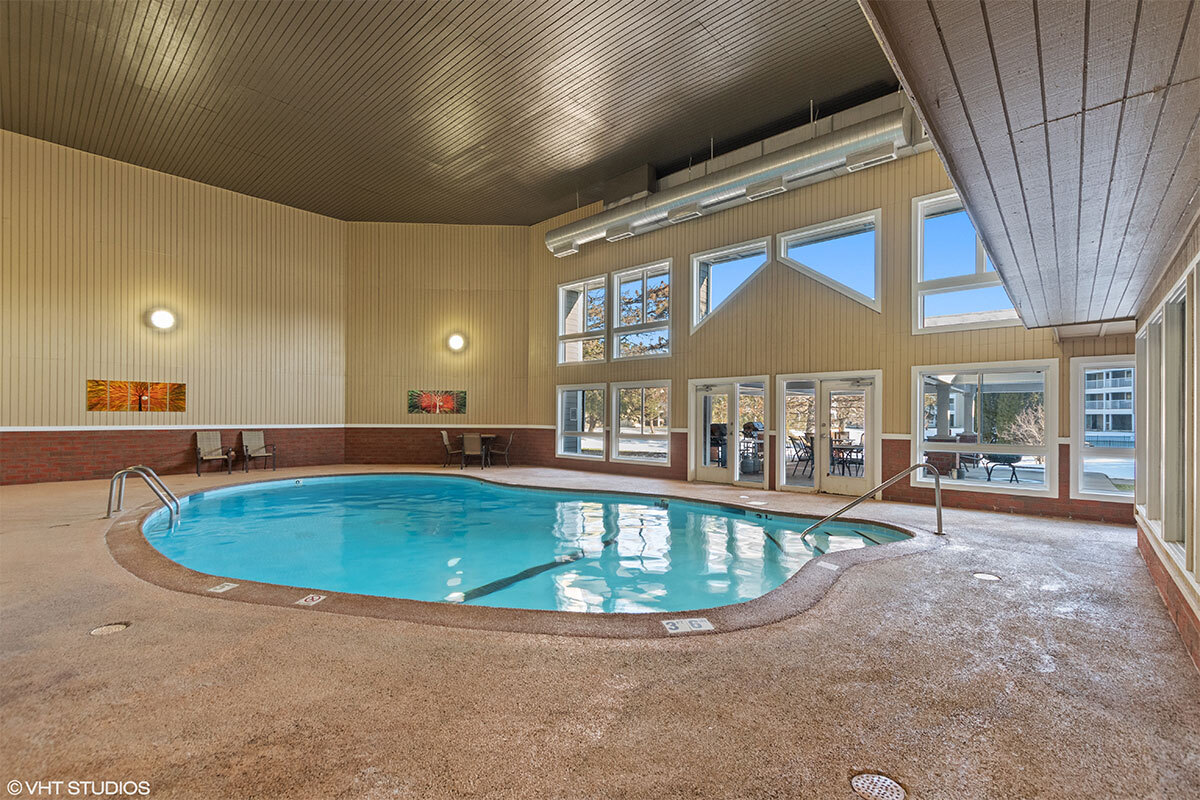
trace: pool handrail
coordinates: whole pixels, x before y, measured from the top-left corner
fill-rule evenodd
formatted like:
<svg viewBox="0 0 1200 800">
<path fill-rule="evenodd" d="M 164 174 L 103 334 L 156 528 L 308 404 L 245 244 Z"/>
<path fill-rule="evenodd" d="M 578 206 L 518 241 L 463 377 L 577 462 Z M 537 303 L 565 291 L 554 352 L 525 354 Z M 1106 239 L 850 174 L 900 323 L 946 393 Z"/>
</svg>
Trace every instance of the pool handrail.
<svg viewBox="0 0 1200 800">
<path fill-rule="evenodd" d="M 181 505 L 179 499 L 166 485 L 152 468 L 144 465 L 133 465 L 117 471 L 111 478 L 107 512 L 105 518 L 111 518 L 114 510 L 114 498 L 116 502 L 116 510 L 121 511 L 123 507 L 125 484 L 126 478 L 130 475 L 139 475 L 155 495 L 169 511 L 172 522 L 179 518 L 181 511 Z"/>
<path fill-rule="evenodd" d="M 912 472 L 923 468 L 933 472 L 934 476 L 934 481 L 936 516 L 936 535 L 943 535 L 941 491 L 940 480 L 941 476 L 939 470 L 927 461 L 923 461 L 910 466 L 854 500 L 805 529 L 801 535 L 801 541 L 805 540 L 809 534 L 822 525 L 834 519 L 879 492 L 895 483 Z"/>
</svg>

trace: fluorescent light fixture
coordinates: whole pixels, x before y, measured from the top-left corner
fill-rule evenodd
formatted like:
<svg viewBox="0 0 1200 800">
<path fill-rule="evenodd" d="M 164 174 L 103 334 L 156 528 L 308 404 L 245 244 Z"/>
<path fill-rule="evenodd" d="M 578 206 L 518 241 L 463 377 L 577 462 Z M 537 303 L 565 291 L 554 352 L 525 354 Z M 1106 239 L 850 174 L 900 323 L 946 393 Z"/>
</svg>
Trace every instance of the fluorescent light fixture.
<svg viewBox="0 0 1200 800">
<path fill-rule="evenodd" d="M 635 235 L 632 231 L 629 225 L 619 225 L 606 230 L 605 239 L 610 242 L 614 242 L 633 237 Z"/>
<path fill-rule="evenodd" d="M 560 258 L 578 253 L 579 251 L 578 246 L 572 242 L 553 249 L 552 253 L 556 258 Z"/>
<path fill-rule="evenodd" d="M 668 212 L 667 221 L 671 224 L 676 224 L 702 216 L 702 212 L 698 204 L 695 203 L 673 209 Z"/>
<path fill-rule="evenodd" d="M 745 195 L 748 200 L 753 201 L 785 192 L 785 189 L 783 176 L 749 185 L 746 189 Z"/>
<path fill-rule="evenodd" d="M 461 351 L 465 345 L 465 339 L 463 335 L 458 333 L 454 333 L 448 337 L 447 345 L 453 352 Z"/>
<path fill-rule="evenodd" d="M 847 155 L 845 165 L 848 172 L 854 172 L 897 159 L 896 149 L 894 142 L 883 145 L 858 151 Z"/>
<path fill-rule="evenodd" d="M 148 311 L 145 318 L 147 324 L 152 328 L 159 331 L 168 331 L 174 328 L 177 323 L 177 318 L 173 311 L 165 308 L 156 308 Z"/>
</svg>

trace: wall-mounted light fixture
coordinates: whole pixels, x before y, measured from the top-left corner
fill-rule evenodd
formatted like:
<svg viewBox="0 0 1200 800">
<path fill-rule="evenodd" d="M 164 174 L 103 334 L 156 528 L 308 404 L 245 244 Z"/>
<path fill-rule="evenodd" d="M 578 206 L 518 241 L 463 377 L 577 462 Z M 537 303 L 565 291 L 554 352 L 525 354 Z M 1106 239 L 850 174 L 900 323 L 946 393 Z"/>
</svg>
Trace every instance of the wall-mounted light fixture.
<svg viewBox="0 0 1200 800">
<path fill-rule="evenodd" d="M 177 315 L 169 309 L 159 307 L 149 310 L 145 315 L 145 323 L 151 328 L 157 331 L 166 332 L 175 328 L 177 324 Z"/>
<path fill-rule="evenodd" d="M 463 335 L 458 333 L 454 333 L 449 336 L 447 340 L 447 345 L 452 351 L 457 352 L 462 350 L 465 346 L 465 339 Z"/>
</svg>

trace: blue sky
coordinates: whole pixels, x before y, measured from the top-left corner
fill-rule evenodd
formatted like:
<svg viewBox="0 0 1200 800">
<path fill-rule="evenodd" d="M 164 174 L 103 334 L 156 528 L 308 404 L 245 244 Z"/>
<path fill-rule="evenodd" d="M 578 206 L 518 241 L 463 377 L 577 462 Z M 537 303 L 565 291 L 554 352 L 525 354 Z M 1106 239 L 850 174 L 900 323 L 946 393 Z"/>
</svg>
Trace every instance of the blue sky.
<svg viewBox="0 0 1200 800">
<path fill-rule="evenodd" d="M 869 230 L 829 240 L 797 245 L 788 249 L 789 257 L 868 297 L 874 297 L 875 231 Z M 974 274 L 975 268 L 975 231 L 965 211 L 959 211 L 925 219 L 923 277 L 927 280 Z M 929 316 L 1009 309 L 1013 307 L 1003 287 L 994 286 L 928 296 L 925 300 L 925 314 Z M 766 260 L 765 254 L 758 253 L 714 265 L 712 271 L 712 309 L 716 308 Z M 994 269 L 989 258 L 988 269 Z"/>
<path fill-rule="evenodd" d="M 795 245 L 788 248 L 788 257 L 870 298 L 875 299 L 874 269 L 875 265 L 875 230 L 868 230 L 834 239 Z"/>
</svg>

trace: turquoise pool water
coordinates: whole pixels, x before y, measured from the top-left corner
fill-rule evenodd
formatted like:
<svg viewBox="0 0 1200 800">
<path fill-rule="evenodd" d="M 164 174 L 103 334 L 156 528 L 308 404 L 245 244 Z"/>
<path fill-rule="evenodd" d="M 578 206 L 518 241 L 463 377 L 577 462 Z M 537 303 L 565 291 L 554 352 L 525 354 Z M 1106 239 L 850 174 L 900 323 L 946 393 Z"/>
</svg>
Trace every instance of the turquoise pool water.
<svg viewBox="0 0 1200 800">
<path fill-rule="evenodd" d="M 183 498 L 180 520 L 173 526 L 164 510 L 149 517 L 142 529 L 149 543 L 165 556 L 188 568 L 217 576 L 337 592 L 498 607 L 604 613 L 682 611 L 743 602 L 775 589 L 810 559 L 830 551 L 858 548 L 907 538 L 893 529 L 857 523 L 833 523 L 802 542 L 799 534 L 813 521 L 702 503 L 622 495 L 504 487 L 465 478 L 424 475 L 372 475 L 285 480 L 219 489 Z"/>
</svg>

